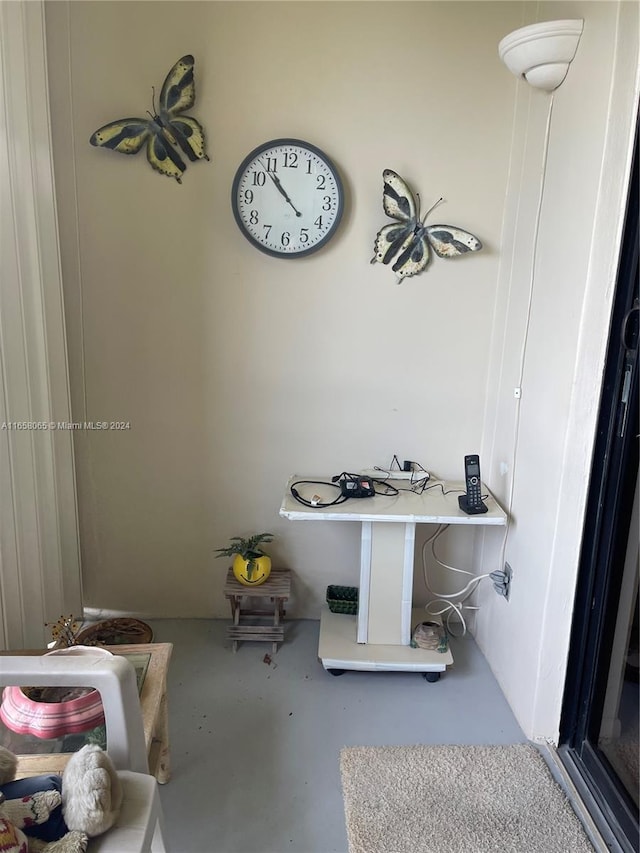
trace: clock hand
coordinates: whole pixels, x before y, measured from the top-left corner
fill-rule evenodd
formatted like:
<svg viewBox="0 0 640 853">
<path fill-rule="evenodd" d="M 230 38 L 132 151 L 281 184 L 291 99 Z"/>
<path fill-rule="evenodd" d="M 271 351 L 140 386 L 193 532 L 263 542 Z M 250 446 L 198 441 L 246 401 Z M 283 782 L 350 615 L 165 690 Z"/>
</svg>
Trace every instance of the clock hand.
<svg viewBox="0 0 640 853">
<path fill-rule="evenodd" d="M 295 212 L 297 217 L 301 217 L 302 213 L 296 209 L 293 203 L 284 189 L 278 177 L 270 172 L 265 167 L 265 171 L 269 176 L 274 183 L 279 192 L 282 194 L 286 201 L 292 208 Z M 260 163 L 262 164 L 264 169 L 264 164 Z"/>
</svg>

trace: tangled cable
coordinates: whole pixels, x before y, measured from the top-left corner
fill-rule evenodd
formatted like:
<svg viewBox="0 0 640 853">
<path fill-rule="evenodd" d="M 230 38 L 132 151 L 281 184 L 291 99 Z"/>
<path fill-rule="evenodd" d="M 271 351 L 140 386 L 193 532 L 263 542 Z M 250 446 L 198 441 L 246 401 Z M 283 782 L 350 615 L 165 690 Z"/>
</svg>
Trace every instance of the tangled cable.
<svg viewBox="0 0 640 853">
<path fill-rule="evenodd" d="M 447 530 L 449 524 L 440 524 L 432 535 L 424 541 L 421 552 L 423 573 L 426 589 L 437 598 L 425 606 L 426 613 L 435 616 L 445 616 L 445 622 L 447 630 L 451 635 L 460 637 L 465 635 L 467 631 L 467 623 L 464 617 L 463 610 L 475 611 L 479 609 L 477 606 L 464 603 L 475 591 L 482 580 L 490 576 L 490 573 L 479 575 L 442 562 L 437 555 L 435 549 L 436 540 Z M 431 545 L 431 553 L 436 563 L 445 569 L 465 575 L 470 576 L 471 580 L 459 591 L 449 594 L 435 591 L 429 583 L 426 559 L 426 547 Z M 452 630 L 451 621 L 453 615 L 457 615 L 462 625 L 462 632 L 458 635 Z"/>
</svg>

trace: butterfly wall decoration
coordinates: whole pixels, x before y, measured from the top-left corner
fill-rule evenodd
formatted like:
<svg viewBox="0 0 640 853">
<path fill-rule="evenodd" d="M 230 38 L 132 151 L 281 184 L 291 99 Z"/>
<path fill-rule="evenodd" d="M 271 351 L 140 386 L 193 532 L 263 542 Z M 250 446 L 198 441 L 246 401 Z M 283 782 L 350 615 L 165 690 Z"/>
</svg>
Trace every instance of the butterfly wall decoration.
<svg viewBox="0 0 640 853">
<path fill-rule="evenodd" d="M 195 101 L 194 60 L 193 55 L 185 55 L 176 62 L 169 72 L 161 89 L 157 112 L 155 104 L 155 90 L 152 89 L 153 114 L 148 112 L 149 118 L 124 118 L 113 121 L 96 130 L 90 138 L 90 143 L 95 146 L 109 148 L 124 154 L 136 154 L 147 142 L 147 159 L 153 169 L 181 183 L 181 177 L 187 167 L 177 148 L 181 150 L 192 163 L 200 159 L 209 160 L 205 147 L 204 129 L 196 119 L 181 113 L 193 106 Z"/>
<path fill-rule="evenodd" d="M 421 219 L 419 205 L 407 184 L 394 170 L 386 169 L 383 173 L 383 206 L 385 213 L 397 222 L 381 227 L 376 237 L 372 264 L 377 262 L 388 264 L 394 260 L 392 268 L 397 275 L 397 283 L 401 283 L 403 279 L 421 273 L 431 261 L 431 248 L 439 257 L 450 258 L 469 252 L 479 251 L 482 247 L 481 241 L 473 235 L 459 228 L 446 225 L 425 225 L 426 216 L 443 200 L 438 200 Z"/>
</svg>

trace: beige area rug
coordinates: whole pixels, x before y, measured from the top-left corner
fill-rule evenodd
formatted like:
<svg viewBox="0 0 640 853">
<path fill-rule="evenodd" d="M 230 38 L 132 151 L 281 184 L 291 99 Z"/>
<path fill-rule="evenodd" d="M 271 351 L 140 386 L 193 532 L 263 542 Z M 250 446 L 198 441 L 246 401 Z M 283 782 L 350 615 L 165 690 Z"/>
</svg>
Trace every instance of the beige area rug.
<svg viewBox="0 0 640 853">
<path fill-rule="evenodd" d="M 503 746 L 432 746 L 343 748 L 340 760 L 343 794 L 350 853 L 593 853 L 594 849 L 562 790 L 553 778 L 543 758 L 536 748 L 528 744 Z"/>
</svg>

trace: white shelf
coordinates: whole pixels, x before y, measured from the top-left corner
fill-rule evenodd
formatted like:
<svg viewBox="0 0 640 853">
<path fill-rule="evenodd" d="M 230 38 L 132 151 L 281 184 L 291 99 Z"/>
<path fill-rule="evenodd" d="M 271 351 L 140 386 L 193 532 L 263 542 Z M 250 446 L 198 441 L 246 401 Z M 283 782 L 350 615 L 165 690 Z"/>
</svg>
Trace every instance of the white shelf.
<svg viewBox="0 0 640 853">
<path fill-rule="evenodd" d="M 372 671 L 395 671 L 442 672 L 454 662 L 450 649 L 443 653 L 404 645 L 388 645 L 356 642 L 356 616 L 332 613 L 327 606 L 323 605 L 321 614 L 320 635 L 318 655 L 325 669 Z M 412 609 L 412 627 L 423 621 L 439 621 L 437 617 L 428 616 L 423 609 Z"/>
<path fill-rule="evenodd" d="M 297 501 L 291 493 L 291 485 L 296 483 L 296 491 L 304 500 L 328 504 L 340 496 L 340 490 L 331 484 L 331 475 L 293 475 L 288 481 L 279 514 L 289 520 L 308 521 L 348 521 L 361 523 L 361 534 L 358 617 L 332 613 L 325 605 L 322 611 L 318 656 L 327 670 L 381 670 L 414 671 L 438 674 L 454 663 L 450 650 L 444 653 L 412 648 L 409 644 L 413 626 L 427 620 L 425 610 L 411 609 L 416 524 L 470 525 L 475 526 L 506 525 L 508 517 L 484 485 L 482 491 L 488 512 L 469 516 L 459 508 L 458 498 L 465 490 L 463 482 L 429 481 L 429 486 L 420 494 L 401 488 L 397 495 L 377 494 L 372 498 L 352 499 L 330 506 L 308 506 Z"/>
<path fill-rule="evenodd" d="M 377 495 L 371 498 L 350 499 L 343 503 L 328 507 L 308 507 L 296 501 L 290 491 L 291 484 L 299 480 L 309 480 L 329 483 L 332 477 L 325 475 L 295 475 L 288 480 L 279 515 L 291 520 L 315 521 L 360 521 L 403 523 L 460 524 L 471 525 L 505 525 L 507 516 L 483 483 L 482 494 L 488 496 L 485 501 L 488 508 L 487 514 L 467 515 L 458 507 L 458 496 L 465 493 L 464 481 L 443 482 L 444 495 L 437 481 L 429 481 L 430 488 L 418 494 L 408 490 L 401 490 L 398 495 L 392 496 Z M 323 504 L 332 501 L 341 493 L 334 486 L 313 484 L 296 486 L 301 496 L 309 500 L 318 494 Z"/>
</svg>

